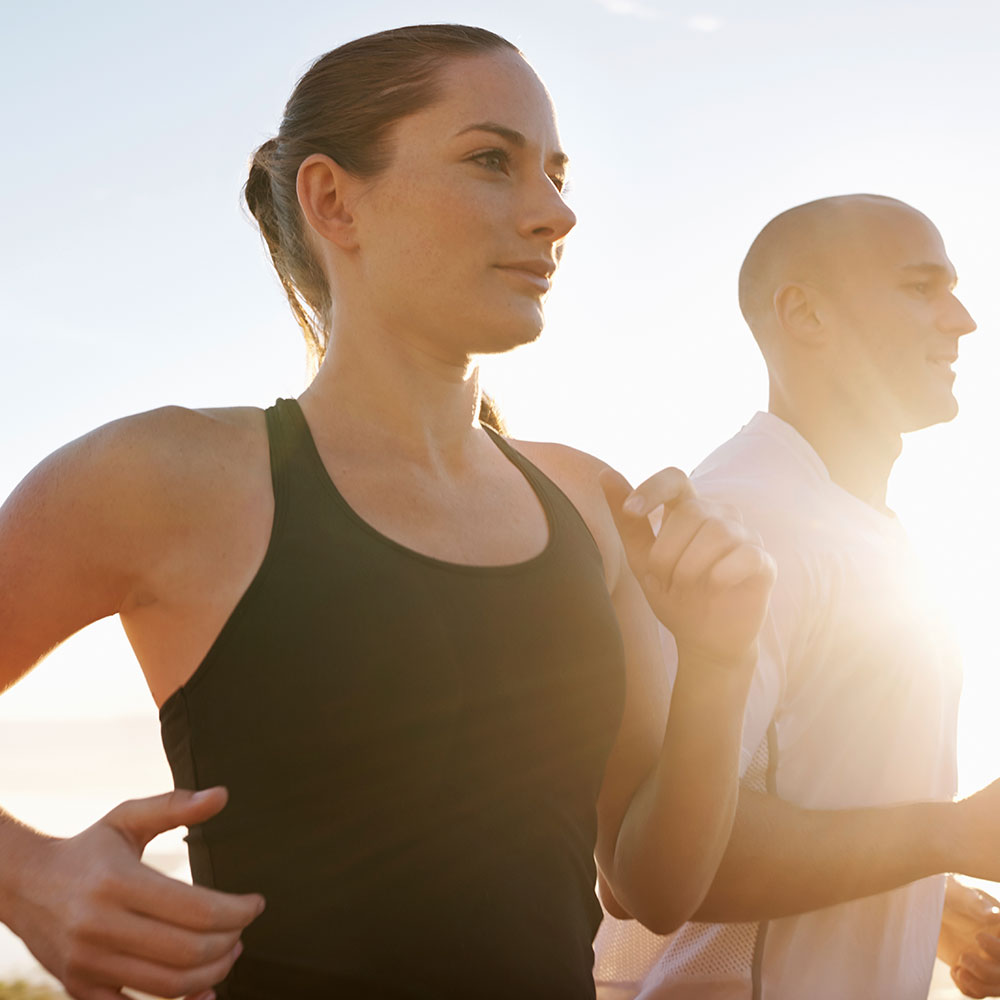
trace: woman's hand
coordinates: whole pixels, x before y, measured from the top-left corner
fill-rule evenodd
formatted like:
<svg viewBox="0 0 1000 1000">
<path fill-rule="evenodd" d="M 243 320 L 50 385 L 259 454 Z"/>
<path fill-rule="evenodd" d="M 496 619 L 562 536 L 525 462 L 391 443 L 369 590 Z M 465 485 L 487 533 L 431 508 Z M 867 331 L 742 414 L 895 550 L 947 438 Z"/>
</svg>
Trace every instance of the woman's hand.
<svg viewBox="0 0 1000 1000">
<path fill-rule="evenodd" d="M 966 996 L 979 998 L 996 996 L 1000 990 L 1000 903 L 990 895 L 961 883 L 949 875 L 948 879 L 937 955 L 950 966 L 953 980 Z"/>
<path fill-rule="evenodd" d="M 600 479 L 631 568 L 657 618 L 670 630 L 677 643 L 680 662 L 693 658 L 723 664 L 752 664 L 757 635 L 764 619 L 777 569 L 758 538 L 745 530 L 737 509 L 700 499 L 684 472 L 669 467 L 648 479 L 633 491 L 622 476 L 608 469 Z M 648 516 L 662 507 L 662 519 L 655 535 Z"/>
<path fill-rule="evenodd" d="M 204 822 L 222 809 L 228 796 L 222 787 L 196 792 L 180 791 L 121 804 L 81 834 L 68 839 L 47 838 L 32 832 L 26 849 L 24 839 L 6 856 L 20 866 L 13 892 L 5 905 L 4 919 L 75 1000 L 120 1000 L 122 986 L 165 997 L 202 995 L 225 977 L 241 951 L 240 933 L 265 907 L 261 895 L 233 895 L 186 884 L 158 873 L 140 862 L 144 847 L 157 834 L 176 827 Z"/>
</svg>

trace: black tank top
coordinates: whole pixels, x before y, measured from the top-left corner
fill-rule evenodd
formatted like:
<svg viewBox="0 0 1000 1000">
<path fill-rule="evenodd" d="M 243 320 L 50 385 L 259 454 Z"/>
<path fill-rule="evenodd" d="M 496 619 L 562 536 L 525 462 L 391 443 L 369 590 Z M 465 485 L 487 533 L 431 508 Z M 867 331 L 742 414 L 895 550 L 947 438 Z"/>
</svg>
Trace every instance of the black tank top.
<svg viewBox="0 0 1000 1000">
<path fill-rule="evenodd" d="M 297 401 L 281 400 L 266 412 L 275 507 L 270 545 L 253 581 L 191 679 L 168 699 L 160 713 L 163 742 L 177 788 L 228 787 L 231 799 L 221 814 L 191 831 L 187 840 L 194 881 L 230 892 L 261 892 L 268 907 L 243 933 L 245 951 L 218 994 L 240 1000 L 334 997 L 388 1000 L 471 998 L 567 1000 L 594 996 L 592 941 L 602 914 L 594 894 L 595 803 L 624 699 L 623 646 L 595 542 L 576 510 L 556 486 L 497 434 L 493 441 L 531 484 L 548 517 L 549 541 L 540 555 L 519 564 L 491 568 L 453 564 L 416 553 L 380 534 L 350 509 L 326 473 Z"/>
</svg>

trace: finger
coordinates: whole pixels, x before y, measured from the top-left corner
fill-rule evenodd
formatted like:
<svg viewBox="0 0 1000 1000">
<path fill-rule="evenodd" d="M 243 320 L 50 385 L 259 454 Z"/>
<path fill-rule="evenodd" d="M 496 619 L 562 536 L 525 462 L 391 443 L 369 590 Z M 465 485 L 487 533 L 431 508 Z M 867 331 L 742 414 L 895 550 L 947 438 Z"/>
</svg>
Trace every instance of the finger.
<svg viewBox="0 0 1000 1000">
<path fill-rule="evenodd" d="M 1000 992 L 1000 964 L 973 951 L 967 951 L 962 954 L 956 964 L 956 969 L 964 973 L 976 984 L 976 988 L 984 988 L 988 997 Z"/>
<path fill-rule="evenodd" d="M 739 586 L 752 580 L 768 587 L 772 586 L 776 577 L 776 566 L 770 555 L 754 542 L 743 542 L 730 551 L 713 565 L 709 577 L 710 584 L 715 588 L 723 590 Z"/>
<path fill-rule="evenodd" d="M 200 966 L 228 954 L 238 943 L 242 927 L 226 931 L 195 931 L 136 913 L 110 911 L 103 916 L 99 926 L 83 934 L 84 939 L 111 951 L 120 952 L 159 964 L 180 968 Z"/>
<path fill-rule="evenodd" d="M 160 997 L 176 997 L 205 992 L 224 979 L 243 949 L 239 943 L 224 956 L 210 963 L 186 969 L 177 969 L 153 963 L 127 955 L 102 952 L 79 959 L 72 973 L 71 980 L 92 981 L 106 985 L 127 984 L 131 988 Z"/>
<path fill-rule="evenodd" d="M 990 995 L 988 986 L 977 979 L 963 967 L 957 966 L 951 969 L 951 976 L 956 985 L 964 995 L 982 1000 Z"/>
<path fill-rule="evenodd" d="M 606 499 L 609 509 L 622 542 L 627 561 L 637 579 L 641 580 L 645 578 L 649 552 L 654 541 L 654 534 L 647 518 L 630 516 L 624 512 L 623 506 L 625 499 L 631 494 L 631 488 L 626 480 L 619 473 L 607 467 L 600 474 L 598 480 Z"/>
<path fill-rule="evenodd" d="M 736 505 L 725 503 L 720 503 L 715 505 L 718 514 L 727 520 L 736 522 L 741 525 L 744 523 L 741 509 Z"/>
<path fill-rule="evenodd" d="M 197 931 L 219 932 L 240 931 L 264 910 L 264 898 L 258 894 L 233 894 L 193 885 L 170 878 L 145 866 L 140 866 L 140 871 L 123 890 L 122 903 L 133 911 L 176 926 Z"/>
<path fill-rule="evenodd" d="M 983 950 L 987 956 L 995 960 L 1000 961 L 1000 937 L 993 933 L 982 931 L 977 934 L 975 939 L 977 943 Z"/>
<path fill-rule="evenodd" d="M 655 575 L 662 586 L 668 589 L 673 585 L 682 564 L 692 567 L 707 538 L 715 538 L 721 522 L 714 522 L 705 504 L 695 500 L 688 500 L 668 510 L 649 554 L 647 572 Z M 705 537 L 692 555 L 689 551 L 697 539 Z"/>
<path fill-rule="evenodd" d="M 957 965 L 970 973 L 976 978 L 983 982 L 1000 986 L 1000 963 L 972 951 L 966 951 L 960 956 Z"/>
<path fill-rule="evenodd" d="M 633 490 L 624 503 L 625 510 L 635 518 L 647 515 L 660 505 L 671 506 L 696 496 L 695 490 L 686 474 L 678 468 L 670 467 L 662 470 L 650 477 Z"/>
<path fill-rule="evenodd" d="M 121 833 L 141 852 L 147 843 L 160 833 L 182 826 L 189 826 L 204 822 L 216 814 L 225 806 L 228 795 L 224 788 L 216 787 L 196 792 L 185 790 L 177 790 L 161 795 L 124 802 L 108 813 L 101 822 L 111 826 Z"/>
</svg>

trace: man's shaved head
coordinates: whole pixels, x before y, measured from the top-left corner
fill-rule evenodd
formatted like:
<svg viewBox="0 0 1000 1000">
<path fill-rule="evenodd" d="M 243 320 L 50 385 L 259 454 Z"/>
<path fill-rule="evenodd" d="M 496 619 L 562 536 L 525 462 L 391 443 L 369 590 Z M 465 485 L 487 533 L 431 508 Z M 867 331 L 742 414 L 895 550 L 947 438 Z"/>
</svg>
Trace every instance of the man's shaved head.
<svg viewBox="0 0 1000 1000">
<path fill-rule="evenodd" d="M 872 194 L 854 194 L 819 199 L 787 210 L 770 221 L 755 239 L 746 256 L 739 275 L 739 304 L 744 317 L 759 342 L 764 339 L 771 316 L 775 292 L 786 283 L 802 283 L 818 288 L 832 289 L 843 280 L 846 271 L 858 263 L 858 258 L 870 244 L 874 231 L 883 227 L 886 215 L 901 213 L 912 214 L 930 225 L 925 216 L 899 200 Z"/>
<path fill-rule="evenodd" d="M 820 199 L 790 209 L 769 222 L 753 242 L 740 271 L 739 304 L 767 362 L 772 405 L 791 413 L 853 413 L 859 419 L 878 421 L 895 434 L 952 418 L 958 410 L 952 390 L 959 338 L 976 325 L 954 293 L 957 277 L 938 230 L 924 214 L 895 199 L 865 193 Z"/>
</svg>

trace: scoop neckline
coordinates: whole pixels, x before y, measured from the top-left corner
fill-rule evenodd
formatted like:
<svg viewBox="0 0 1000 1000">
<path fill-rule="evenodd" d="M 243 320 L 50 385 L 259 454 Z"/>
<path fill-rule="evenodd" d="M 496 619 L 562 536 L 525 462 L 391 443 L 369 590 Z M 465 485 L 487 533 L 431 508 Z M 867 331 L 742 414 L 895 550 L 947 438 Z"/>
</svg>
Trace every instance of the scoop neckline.
<svg viewBox="0 0 1000 1000">
<path fill-rule="evenodd" d="M 524 478 L 541 506 L 547 525 L 547 541 L 540 551 L 527 559 L 512 563 L 492 564 L 469 564 L 442 559 L 409 547 L 379 530 L 356 511 L 339 490 L 322 459 L 307 419 L 297 399 L 290 398 L 282 401 L 289 406 L 302 434 L 314 473 L 321 487 L 332 497 L 348 518 L 367 534 L 388 547 L 414 560 L 444 570 L 477 575 L 504 575 L 528 570 L 548 558 L 555 546 L 557 534 L 557 519 L 555 510 L 546 491 L 541 488 L 541 472 L 497 433 L 485 425 L 481 426 L 496 447 Z"/>
</svg>

